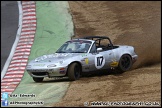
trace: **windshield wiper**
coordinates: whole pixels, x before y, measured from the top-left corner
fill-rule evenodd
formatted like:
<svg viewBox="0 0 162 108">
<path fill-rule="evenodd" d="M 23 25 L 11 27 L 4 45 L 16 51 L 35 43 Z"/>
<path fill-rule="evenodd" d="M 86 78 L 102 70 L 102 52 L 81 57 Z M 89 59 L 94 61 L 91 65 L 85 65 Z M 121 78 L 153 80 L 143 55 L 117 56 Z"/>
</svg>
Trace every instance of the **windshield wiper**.
<svg viewBox="0 0 162 108">
<path fill-rule="evenodd" d="M 60 51 L 58 52 L 55 53 L 66 53 L 68 52 Z"/>
<path fill-rule="evenodd" d="M 71 52 L 74 53 L 88 53 L 86 52 Z"/>
</svg>

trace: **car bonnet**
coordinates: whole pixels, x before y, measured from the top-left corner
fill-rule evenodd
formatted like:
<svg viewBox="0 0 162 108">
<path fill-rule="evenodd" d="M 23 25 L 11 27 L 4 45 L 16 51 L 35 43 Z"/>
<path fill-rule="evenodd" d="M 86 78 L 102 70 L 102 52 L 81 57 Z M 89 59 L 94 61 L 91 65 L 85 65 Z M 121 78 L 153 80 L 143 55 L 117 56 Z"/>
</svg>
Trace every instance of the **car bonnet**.
<svg viewBox="0 0 162 108">
<path fill-rule="evenodd" d="M 82 54 L 74 53 L 54 53 L 56 54 L 44 55 L 35 59 L 35 62 L 58 62 L 63 60 L 64 61 L 73 57 L 81 55 Z"/>
</svg>

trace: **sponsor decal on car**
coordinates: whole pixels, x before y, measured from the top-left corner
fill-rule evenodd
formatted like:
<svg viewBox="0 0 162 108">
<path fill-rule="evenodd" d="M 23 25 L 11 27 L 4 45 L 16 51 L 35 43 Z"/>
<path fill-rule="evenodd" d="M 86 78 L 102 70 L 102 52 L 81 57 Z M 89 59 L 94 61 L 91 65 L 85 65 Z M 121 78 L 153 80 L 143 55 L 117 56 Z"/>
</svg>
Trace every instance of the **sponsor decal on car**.
<svg viewBox="0 0 162 108">
<path fill-rule="evenodd" d="M 42 67 L 46 65 L 44 64 L 35 64 L 32 66 L 38 66 Z"/>
<path fill-rule="evenodd" d="M 103 57 L 104 56 L 99 54 L 95 56 L 95 67 L 98 69 L 102 68 L 105 64 L 105 58 Z"/>
<path fill-rule="evenodd" d="M 60 68 L 60 74 L 64 74 L 66 72 L 65 69 L 66 68 Z"/>
<path fill-rule="evenodd" d="M 81 55 L 82 57 L 87 56 L 87 54 L 83 54 Z"/>
<path fill-rule="evenodd" d="M 110 63 L 110 66 L 115 67 L 113 66 L 118 66 L 118 62 L 116 61 L 112 61 L 114 62 Z"/>
<path fill-rule="evenodd" d="M 86 64 L 90 63 L 89 62 L 88 58 L 86 58 L 84 59 Z"/>
</svg>

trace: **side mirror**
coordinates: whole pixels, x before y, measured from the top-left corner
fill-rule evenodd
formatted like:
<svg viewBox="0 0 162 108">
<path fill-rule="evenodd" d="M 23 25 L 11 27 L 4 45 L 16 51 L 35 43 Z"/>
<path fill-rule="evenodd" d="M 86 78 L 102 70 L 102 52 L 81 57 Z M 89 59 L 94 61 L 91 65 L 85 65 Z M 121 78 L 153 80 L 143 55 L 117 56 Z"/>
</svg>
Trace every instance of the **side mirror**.
<svg viewBox="0 0 162 108">
<path fill-rule="evenodd" d="M 101 52 L 103 49 L 101 48 L 97 48 L 97 52 Z"/>
</svg>

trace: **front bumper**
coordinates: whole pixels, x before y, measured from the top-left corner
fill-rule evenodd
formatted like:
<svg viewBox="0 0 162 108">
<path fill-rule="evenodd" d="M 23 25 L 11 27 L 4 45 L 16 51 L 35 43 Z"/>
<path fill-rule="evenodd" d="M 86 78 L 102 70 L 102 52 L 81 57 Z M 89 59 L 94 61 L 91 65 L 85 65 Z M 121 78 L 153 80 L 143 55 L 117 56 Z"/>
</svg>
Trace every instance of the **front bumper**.
<svg viewBox="0 0 162 108">
<path fill-rule="evenodd" d="M 65 76 L 67 71 L 67 67 L 54 67 L 56 68 L 44 69 L 26 69 L 29 75 L 32 77 L 42 78 L 47 77 L 51 78 L 52 77 L 56 77 Z"/>
</svg>

